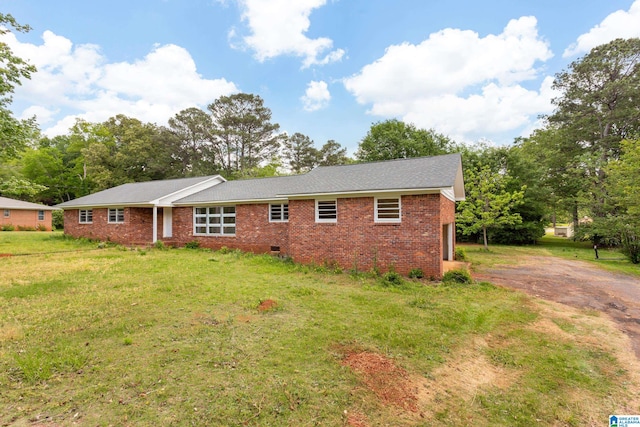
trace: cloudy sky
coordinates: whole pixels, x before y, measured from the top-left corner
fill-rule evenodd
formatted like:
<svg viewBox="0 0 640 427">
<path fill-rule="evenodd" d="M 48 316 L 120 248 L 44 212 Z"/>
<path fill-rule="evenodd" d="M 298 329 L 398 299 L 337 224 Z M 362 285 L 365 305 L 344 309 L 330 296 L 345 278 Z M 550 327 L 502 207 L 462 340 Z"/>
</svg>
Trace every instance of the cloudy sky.
<svg viewBox="0 0 640 427">
<path fill-rule="evenodd" d="M 77 0 L 3 0 L 1 12 L 12 14 L 20 23 L 32 26 L 30 34 L 15 33 L 2 37 L 17 54 L 37 66 L 39 72 L 15 92 L 13 110 L 18 117 L 36 116 L 42 130 L 48 135 L 65 134 L 77 117 L 99 122 L 120 113 L 162 125 L 179 110 L 194 106 L 204 108 L 219 97 L 239 92 L 260 94 L 284 132 L 308 134 L 318 146 L 333 138 L 353 153 L 373 122 L 395 117 L 469 143 L 482 139 L 505 145 L 536 128 L 539 115 L 551 112 L 552 77 L 595 46 L 619 37 L 640 37 L 640 0 L 319 0 L 121 0 L 99 1 Z"/>
</svg>

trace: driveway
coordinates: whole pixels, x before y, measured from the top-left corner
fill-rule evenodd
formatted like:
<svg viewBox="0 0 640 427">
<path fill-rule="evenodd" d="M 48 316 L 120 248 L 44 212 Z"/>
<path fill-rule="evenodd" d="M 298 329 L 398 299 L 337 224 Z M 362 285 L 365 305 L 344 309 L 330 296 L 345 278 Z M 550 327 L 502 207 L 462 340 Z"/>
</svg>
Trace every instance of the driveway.
<svg viewBox="0 0 640 427">
<path fill-rule="evenodd" d="M 490 282 L 497 285 L 523 291 L 529 295 L 583 309 L 592 309 L 606 313 L 615 321 L 620 329 L 630 337 L 636 355 L 640 360 L 640 278 L 606 271 L 585 262 L 553 257 L 530 256 L 526 258 L 523 263 L 512 266 L 504 266 L 482 269 L 473 275 L 476 280 Z"/>
</svg>

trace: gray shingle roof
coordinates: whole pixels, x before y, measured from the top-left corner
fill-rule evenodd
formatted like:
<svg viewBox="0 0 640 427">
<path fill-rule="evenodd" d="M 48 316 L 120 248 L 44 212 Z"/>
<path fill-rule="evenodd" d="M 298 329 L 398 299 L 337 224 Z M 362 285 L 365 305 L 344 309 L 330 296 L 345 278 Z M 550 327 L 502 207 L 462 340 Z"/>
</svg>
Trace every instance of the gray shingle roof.
<svg viewBox="0 0 640 427">
<path fill-rule="evenodd" d="M 227 181 L 176 201 L 175 204 L 179 205 L 183 205 L 213 202 L 233 202 L 256 200 L 272 200 L 280 198 L 283 191 L 288 192 L 296 188 L 297 181 L 305 175 L 297 175 L 295 176 L 287 176 Z"/>
<path fill-rule="evenodd" d="M 139 205 L 150 205 L 152 201 L 172 194 L 179 191 L 215 177 L 215 176 L 187 178 L 125 184 L 59 204 L 58 207 L 65 208 L 80 206 L 100 206 Z"/>
<path fill-rule="evenodd" d="M 293 195 L 379 191 L 447 188 L 455 186 L 458 171 L 461 166 L 461 156 L 456 154 L 438 156 L 404 159 L 347 165 L 320 167 L 313 170 L 303 177 L 292 191 L 283 194 Z"/>
<path fill-rule="evenodd" d="M 224 182 L 202 189 L 172 202 L 177 205 L 223 202 L 246 202 L 262 200 L 273 200 L 324 194 L 338 194 L 372 192 L 449 189 L 454 188 L 456 199 L 464 198 L 464 190 L 462 180 L 461 157 L 459 153 L 447 155 L 335 166 L 319 167 L 304 175 L 287 176 L 231 181 Z M 99 206 L 117 206 L 128 205 L 151 206 L 154 201 L 208 180 L 215 178 L 214 176 L 126 184 L 60 204 L 59 207 L 65 208 Z"/>
<path fill-rule="evenodd" d="M 461 156 L 457 154 L 447 155 L 335 166 L 319 167 L 306 174 L 302 175 L 232 181 L 226 182 L 178 200 L 175 204 L 184 205 L 212 202 L 263 200 L 283 199 L 292 196 L 345 193 L 434 189 L 454 187 L 461 173 Z"/>
<path fill-rule="evenodd" d="M 57 208 L 35 203 L 27 202 L 4 197 L 0 197 L 0 209 L 28 210 L 57 210 Z"/>
</svg>

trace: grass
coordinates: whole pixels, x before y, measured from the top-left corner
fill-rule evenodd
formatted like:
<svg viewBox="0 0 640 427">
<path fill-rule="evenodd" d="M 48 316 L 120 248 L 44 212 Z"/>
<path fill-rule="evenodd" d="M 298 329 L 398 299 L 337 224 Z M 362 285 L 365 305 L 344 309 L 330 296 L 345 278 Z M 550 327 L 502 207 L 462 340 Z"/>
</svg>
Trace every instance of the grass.
<svg viewBox="0 0 640 427">
<path fill-rule="evenodd" d="M 361 414 L 369 425 L 417 426 L 422 425 L 585 425 L 585 419 L 605 423 L 609 414 L 638 412 L 636 379 L 609 345 L 621 334 L 590 314 L 556 315 L 526 296 L 490 285 L 445 285 L 406 280 L 392 286 L 368 275 L 334 274 L 323 269 L 303 267 L 269 256 L 251 256 L 232 251 L 224 253 L 196 249 L 132 250 L 116 246 L 96 250 L 96 243 L 66 239 L 55 233 L 0 233 L 0 253 L 36 252 L 41 255 L 0 257 L 0 425 L 47 423 L 58 425 L 106 425 L 345 426 L 353 413 Z M 399 366 L 429 395 L 420 399 L 417 414 L 387 403 L 365 386 L 362 377 L 341 363 L 349 348 L 382 354 Z M 488 381 L 466 391 L 455 386 L 481 377 L 486 370 L 504 379 L 500 384 Z M 457 368 L 469 362 L 483 361 L 456 381 L 451 381 Z M 545 318 L 563 334 L 537 327 Z M 263 312 L 257 307 L 269 298 L 278 304 Z"/>
<path fill-rule="evenodd" d="M 509 264 L 517 262 L 519 258 L 527 256 L 555 256 L 568 259 L 579 260 L 595 264 L 604 269 L 610 271 L 640 276 L 640 266 L 632 264 L 619 250 L 610 248 L 599 248 L 599 259 L 595 260 L 595 253 L 591 242 L 575 242 L 570 239 L 547 235 L 540 239 L 537 245 L 518 246 L 498 245 L 489 245 L 489 251 L 485 251 L 482 245 L 461 244 L 459 246 L 464 248 L 471 262 L 476 266 L 483 266 L 490 267 L 501 264 Z"/>
</svg>

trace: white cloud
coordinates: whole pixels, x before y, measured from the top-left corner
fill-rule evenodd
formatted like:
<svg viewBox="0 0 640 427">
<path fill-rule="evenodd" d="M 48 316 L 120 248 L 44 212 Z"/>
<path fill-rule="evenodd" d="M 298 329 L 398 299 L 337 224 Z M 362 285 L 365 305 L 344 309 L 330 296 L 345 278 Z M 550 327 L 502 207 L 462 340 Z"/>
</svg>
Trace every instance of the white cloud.
<svg viewBox="0 0 640 427">
<path fill-rule="evenodd" d="M 313 10 L 326 4 L 326 0 L 237 0 L 242 10 L 242 20 L 247 22 L 251 34 L 243 38 L 245 45 L 255 51 L 255 56 L 260 62 L 282 55 L 291 55 L 303 57 L 303 69 L 313 65 L 324 65 L 331 62 L 339 61 L 344 55 L 344 49 L 331 50 L 334 42 L 329 38 L 323 37 L 312 39 L 305 35 L 310 26 L 309 16 Z M 232 29 L 229 34 L 230 39 L 235 38 L 237 34 L 236 30 Z M 238 45 L 232 41 L 232 46 L 236 47 Z"/>
<path fill-rule="evenodd" d="M 327 107 L 331 98 L 331 96 L 326 82 L 322 81 L 311 81 L 308 85 L 304 95 L 301 99 L 304 105 L 304 110 L 312 112 Z"/>
<path fill-rule="evenodd" d="M 3 39 L 17 55 L 28 60 L 38 68 L 38 72 L 16 89 L 14 99 L 27 106 L 20 117 L 36 114 L 41 125 L 57 122 L 43 131 L 49 135 L 66 133 L 76 117 L 92 121 L 102 121 L 117 114 L 125 114 L 147 122 L 164 123 L 173 115 L 182 109 L 211 102 L 221 96 L 237 92 L 235 84 L 224 79 L 204 79 L 197 71 L 195 63 L 189 53 L 184 48 L 174 45 L 155 46 L 144 58 L 131 62 L 108 63 L 98 46 L 89 44 L 75 45 L 67 38 L 45 30 L 42 44 L 38 45 L 18 41 L 13 34 L 6 34 Z"/>
<path fill-rule="evenodd" d="M 547 61 L 552 55 L 547 42 L 539 37 L 535 17 L 523 17 L 509 22 L 501 34 L 481 37 L 475 32 L 456 29 L 446 29 L 430 35 L 428 39 L 417 45 L 405 43 L 388 47 L 384 55 L 373 63 L 365 66 L 359 73 L 344 80 L 344 85 L 361 104 L 371 104 L 370 114 L 385 117 L 397 117 L 425 128 L 433 128 L 438 131 L 466 141 L 514 130 L 527 125 L 535 115 L 551 111 L 550 77 L 544 81 L 538 91 L 522 87 L 523 82 L 538 79 L 540 73 L 536 66 L 537 61 Z"/>
<path fill-rule="evenodd" d="M 577 41 L 568 47 L 563 54 L 565 58 L 589 52 L 593 48 L 599 45 L 607 43 L 617 38 L 629 38 L 640 37 L 640 0 L 636 0 L 631 6 L 629 11 L 619 10 L 609 15 L 599 24 L 594 27 L 587 33 L 583 34 L 578 37 Z"/>
</svg>

